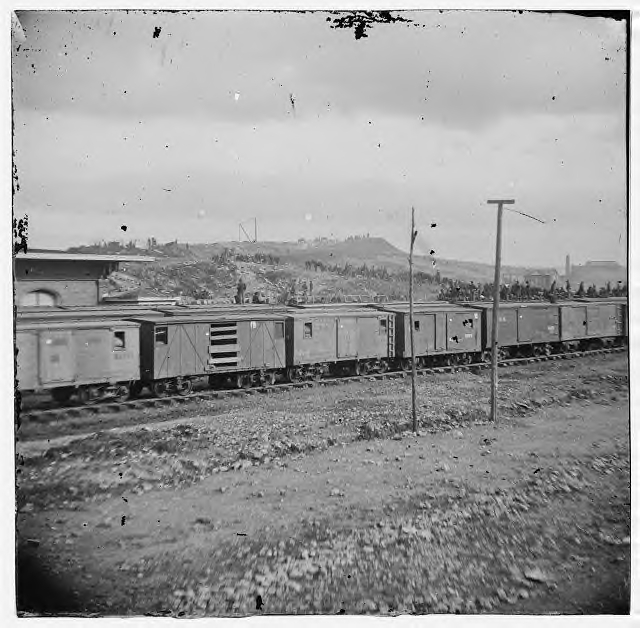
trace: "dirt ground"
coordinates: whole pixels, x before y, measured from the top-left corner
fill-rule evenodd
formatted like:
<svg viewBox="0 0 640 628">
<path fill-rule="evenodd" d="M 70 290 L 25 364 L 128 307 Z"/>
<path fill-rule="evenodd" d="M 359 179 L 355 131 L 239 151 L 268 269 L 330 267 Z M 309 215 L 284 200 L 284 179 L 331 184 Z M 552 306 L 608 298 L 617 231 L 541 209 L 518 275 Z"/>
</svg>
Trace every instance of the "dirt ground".
<svg viewBox="0 0 640 628">
<path fill-rule="evenodd" d="M 626 355 L 619 354 L 501 369 L 499 426 L 487 421 L 488 373 L 462 373 L 423 378 L 419 382 L 420 433 L 406 432 L 410 397 L 408 380 L 366 382 L 211 402 L 102 419 L 106 424 L 22 426 L 18 446 L 19 609 L 26 612 L 119 615 L 239 615 L 269 613 L 501 613 L 624 614 L 629 612 L 630 522 L 629 402 Z"/>
</svg>

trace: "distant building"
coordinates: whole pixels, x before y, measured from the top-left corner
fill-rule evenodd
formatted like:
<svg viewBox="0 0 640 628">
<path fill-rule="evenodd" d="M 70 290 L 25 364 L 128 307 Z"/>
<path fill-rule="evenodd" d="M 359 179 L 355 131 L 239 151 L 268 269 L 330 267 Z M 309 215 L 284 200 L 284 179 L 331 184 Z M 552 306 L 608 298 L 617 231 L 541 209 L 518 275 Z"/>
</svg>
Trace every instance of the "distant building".
<svg viewBox="0 0 640 628">
<path fill-rule="evenodd" d="M 140 256 L 78 254 L 50 251 L 31 251 L 26 254 L 18 254 L 14 261 L 15 283 L 15 297 L 18 307 L 92 306 L 100 303 L 100 288 L 99 281 L 118 269 L 121 263 L 144 262 L 154 261 L 154 257 Z"/>
<path fill-rule="evenodd" d="M 523 282 L 523 275 L 519 274 L 509 274 L 501 273 L 501 283 L 507 284 L 511 284 L 517 282 Z"/>
<path fill-rule="evenodd" d="M 524 278 L 525 282 L 528 282 L 530 286 L 543 289 L 550 289 L 554 281 L 558 282 L 558 273 L 554 270 L 546 272 L 536 272 L 525 274 Z"/>
<path fill-rule="evenodd" d="M 617 262 L 613 261 L 588 261 L 585 263 L 585 267 L 592 268 L 605 268 L 610 269 L 621 268 Z"/>
<path fill-rule="evenodd" d="M 583 265 L 572 265 L 569 278 L 572 284 L 578 286 L 582 281 L 586 287 L 593 284 L 598 287 L 604 287 L 609 283 L 613 286 L 620 282 L 625 283 L 627 280 L 627 269 L 623 266 L 614 261 L 588 261 Z"/>
</svg>

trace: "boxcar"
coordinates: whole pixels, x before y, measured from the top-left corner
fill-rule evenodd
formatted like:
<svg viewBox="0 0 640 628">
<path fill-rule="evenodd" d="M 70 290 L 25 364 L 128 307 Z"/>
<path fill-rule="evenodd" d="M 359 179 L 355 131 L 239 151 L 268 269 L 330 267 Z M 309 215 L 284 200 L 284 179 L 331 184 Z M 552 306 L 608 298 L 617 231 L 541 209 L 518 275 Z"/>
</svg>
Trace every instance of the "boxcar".
<svg viewBox="0 0 640 628">
<path fill-rule="evenodd" d="M 525 353 L 536 354 L 549 353 L 560 340 L 560 327 L 559 308 L 557 304 L 538 302 L 501 302 L 499 306 L 498 318 L 499 322 L 498 333 L 498 345 L 503 348 L 502 354 Z M 481 310 L 483 314 L 482 329 L 482 349 L 486 352 L 491 350 L 493 303 L 474 304 L 470 306 Z"/>
<path fill-rule="evenodd" d="M 81 401 L 85 402 L 108 395 L 122 398 L 128 395 L 131 384 L 139 379 L 139 324 L 128 321 L 80 321 L 18 322 L 16 326 L 17 366 L 18 387 L 22 391 L 37 391 L 49 390 L 57 401 L 67 401 L 75 392 Z"/>
<path fill-rule="evenodd" d="M 626 297 L 610 297 L 605 299 L 599 298 L 588 298 L 576 299 L 588 303 L 588 315 L 590 319 L 601 318 L 599 325 L 603 331 L 602 336 L 608 337 L 612 335 L 622 338 L 628 338 L 628 301 Z M 601 312 L 608 312 L 607 319 L 603 320 L 605 315 Z"/>
<path fill-rule="evenodd" d="M 443 302 L 419 302 L 414 305 L 414 337 L 415 355 L 419 363 L 425 364 L 442 361 L 448 363 L 471 362 L 481 350 L 481 312 L 469 307 Z M 403 303 L 378 304 L 376 308 L 395 317 L 395 338 L 396 354 L 404 368 L 410 365 L 411 348 L 410 341 L 410 323 L 409 304 Z"/>
<path fill-rule="evenodd" d="M 584 347 L 593 345 L 612 344 L 626 335 L 626 312 L 625 303 L 606 299 L 585 300 L 581 300 L 563 302 L 559 304 L 561 319 L 561 339 L 563 343 L 579 344 Z"/>
<path fill-rule="evenodd" d="M 393 327 L 394 323 L 393 317 L 387 313 L 364 307 L 350 308 L 327 308 L 318 306 L 311 308 L 291 309 L 287 316 L 286 338 L 287 342 L 287 365 L 289 378 L 293 380 L 310 377 L 317 378 L 331 370 L 346 370 L 356 374 L 369 371 L 384 371 L 389 367 L 388 360 L 395 356 L 395 348 Z"/>
<path fill-rule="evenodd" d="M 208 376 L 211 384 L 217 384 L 231 377 L 239 387 L 247 387 L 259 382 L 274 383 L 279 370 L 284 371 L 286 366 L 285 337 L 285 316 L 281 314 L 269 314 L 257 312 L 253 314 L 219 314 L 183 316 L 149 317 L 135 319 L 140 325 L 140 359 L 142 383 L 158 395 L 173 391 L 185 394 L 191 390 L 193 378 Z"/>
</svg>

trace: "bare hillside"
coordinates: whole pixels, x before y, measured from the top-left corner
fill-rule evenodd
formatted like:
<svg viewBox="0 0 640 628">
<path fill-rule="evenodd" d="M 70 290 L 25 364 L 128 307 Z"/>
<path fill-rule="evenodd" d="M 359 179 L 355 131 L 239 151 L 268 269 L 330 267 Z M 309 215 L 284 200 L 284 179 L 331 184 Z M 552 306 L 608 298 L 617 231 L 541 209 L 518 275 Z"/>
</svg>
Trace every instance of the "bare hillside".
<svg viewBox="0 0 640 628">
<path fill-rule="evenodd" d="M 408 254 L 379 237 L 356 236 L 343 241 L 318 240 L 293 242 L 226 242 L 206 244 L 158 243 L 151 238 L 146 249 L 138 249 L 131 243 L 125 247 L 116 242 L 100 245 L 77 247 L 69 250 L 88 253 L 104 253 L 151 254 L 157 259 L 153 264 L 132 265 L 111 276 L 104 286 L 105 295 L 133 295 L 138 294 L 179 297 L 216 302 L 228 302 L 233 299 L 240 278 L 246 283 L 248 297 L 257 292 L 274 301 L 304 295 L 324 300 L 341 299 L 345 297 L 370 298 L 381 296 L 393 299 L 408 298 Z M 416 298 L 433 299 L 447 280 L 491 282 L 493 278 L 493 266 L 489 264 L 415 256 L 415 276 Z M 506 266 L 503 270 L 506 274 L 521 276 L 532 269 Z"/>
</svg>

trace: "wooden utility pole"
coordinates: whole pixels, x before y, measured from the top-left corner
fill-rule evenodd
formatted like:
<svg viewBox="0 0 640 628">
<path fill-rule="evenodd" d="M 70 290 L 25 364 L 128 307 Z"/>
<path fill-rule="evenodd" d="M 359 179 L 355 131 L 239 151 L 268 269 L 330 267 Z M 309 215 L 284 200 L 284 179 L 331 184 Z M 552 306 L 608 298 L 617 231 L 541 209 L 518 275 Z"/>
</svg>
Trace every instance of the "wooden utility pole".
<svg viewBox="0 0 640 628">
<path fill-rule="evenodd" d="M 491 407 L 491 420 L 496 425 L 498 424 L 497 403 L 498 371 L 498 353 L 499 349 L 498 342 L 499 336 L 498 332 L 499 316 L 500 282 L 501 254 L 501 238 L 503 206 L 507 204 L 514 204 L 515 200 L 512 199 L 508 200 L 503 199 L 499 200 L 488 200 L 487 204 L 495 204 L 498 206 L 497 219 L 496 252 L 494 278 L 494 291 L 492 315 L 492 337 L 491 344 L 492 348 Z"/>
<path fill-rule="evenodd" d="M 504 205 L 513 205 L 516 201 L 512 199 L 501 199 L 497 200 L 487 200 L 488 204 L 498 205 L 497 220 L 496 253 L 494 280 L 494 293 L 492 315 L 492 378 L 491 405 L 491 418 L 494 424 L 498 424 L 497 403 L 498 369 L 499 335 L 498 331 L 499 319 L 500 279 L 501 257 L 501 244 L 502 214 Z M 519 214 L 537 221 L 544 224 L 543 220 L 517 210 L 510 210 Z"/>
<path fill-rule="evenodd" d="M 410 333 L 411 365 L 412 401 L 412 425 L 414 433 L 417 432 L 416 395 L 416 386 L 415 382 L 416 378 L 415 350 L 414 339 L 414 324 L 413 301 L 413 254 L 414 244 L 417 234 L 415 227 L 415 210 L 412 206 L 411 221 L 411 236 L 410 245 L 409 268 L 409 311 Z"/>
</svg>

